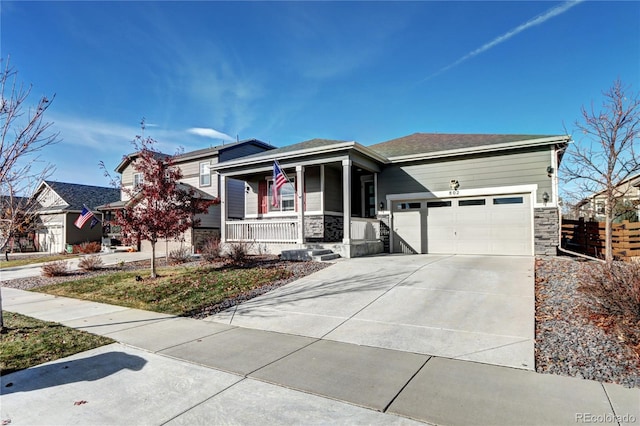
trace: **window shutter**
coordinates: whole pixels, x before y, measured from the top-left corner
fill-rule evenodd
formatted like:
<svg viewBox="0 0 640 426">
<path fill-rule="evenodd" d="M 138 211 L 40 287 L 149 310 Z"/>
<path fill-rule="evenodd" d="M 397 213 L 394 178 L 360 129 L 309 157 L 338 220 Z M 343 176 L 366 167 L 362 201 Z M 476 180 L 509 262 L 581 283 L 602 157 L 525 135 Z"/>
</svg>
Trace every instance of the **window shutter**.
<svg viewBox="0 0 640 426">
<path fill-rule="evenodd" d="M 264 214 L 268 212 L 268 202 L 267 185 L 267 181 L 261 180 L 258 187 L 258 214 Z"/>
</svg>

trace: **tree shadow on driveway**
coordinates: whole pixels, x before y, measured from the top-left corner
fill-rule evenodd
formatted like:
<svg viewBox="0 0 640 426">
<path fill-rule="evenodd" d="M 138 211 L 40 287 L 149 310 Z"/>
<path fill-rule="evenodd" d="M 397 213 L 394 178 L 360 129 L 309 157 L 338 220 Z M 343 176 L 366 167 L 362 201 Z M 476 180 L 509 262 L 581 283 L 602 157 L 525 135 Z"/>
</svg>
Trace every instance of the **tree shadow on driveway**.
<svg viewBox="0 0 640 426">
<path fill-rule="evenodd" d="M 2 376 L 0 382 L 0 395 L 6 395 L 19 392 L 26 392 L 48 388 L 77 382 L 94 381 L 107 377 L 125 369 L 139 371 L 144 367 L 147 361 L 141 357 L 121 352 L 108 352 L 90 356 L 64 361 L 45 364 Z"/>
</svg>

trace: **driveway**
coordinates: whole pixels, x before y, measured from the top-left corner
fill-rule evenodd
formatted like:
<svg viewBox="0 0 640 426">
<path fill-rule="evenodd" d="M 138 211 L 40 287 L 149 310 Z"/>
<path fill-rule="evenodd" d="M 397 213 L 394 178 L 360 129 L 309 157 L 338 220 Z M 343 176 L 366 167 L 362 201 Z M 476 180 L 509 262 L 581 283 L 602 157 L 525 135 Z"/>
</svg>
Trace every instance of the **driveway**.
<svg viewBox="0 0 640 426">
<path fill-rule="evenodd" d="M 534 366 L 534 257 L 504 256 L 386 255 L 342 260 L 319 272 L 208 318 L 212 321 L 239 326 L 363 345 L 532 370 Z"/>
</svg>

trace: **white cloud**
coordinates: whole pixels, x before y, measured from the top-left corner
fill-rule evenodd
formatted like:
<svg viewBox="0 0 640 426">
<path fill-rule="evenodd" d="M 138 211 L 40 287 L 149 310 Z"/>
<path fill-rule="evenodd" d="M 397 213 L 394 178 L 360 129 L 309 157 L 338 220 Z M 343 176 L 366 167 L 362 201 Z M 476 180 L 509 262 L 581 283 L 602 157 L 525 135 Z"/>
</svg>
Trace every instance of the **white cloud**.
<svg viewBox="0 0 640 426">
<path fill-rule="evenodd" d="M 576 0 L 574 1 L 568 1 L 560 5 L 548 10 L 542 14 L 524 23 L 478 48 L 470 52 L 454 62 L 444 67 L 435 73 L 425 78 L 423 81 L 428 80 L 460 64 L 465 61 L 486 51 L 504 42 L 518 34 L 534 26 L 539 25 L 554 17 L 555 17 L 567 11 L 585 0 Z"/>
<path fill-rule="evenodd" d="M 187 130 L 188 133 L 196 135 L 213 139 L 219 139 L 233 142 L 234 138 L 224 133 L 211 128 L 202 128 L 194 127 L 196 128 L 191 128 Z"/>
</svg>

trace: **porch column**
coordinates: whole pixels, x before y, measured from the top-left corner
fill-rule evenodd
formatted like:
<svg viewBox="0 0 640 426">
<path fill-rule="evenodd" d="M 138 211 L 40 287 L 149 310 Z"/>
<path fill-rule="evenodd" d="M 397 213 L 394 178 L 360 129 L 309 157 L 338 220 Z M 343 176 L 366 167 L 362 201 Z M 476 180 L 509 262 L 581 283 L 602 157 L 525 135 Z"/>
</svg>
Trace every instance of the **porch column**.
<svg viewBox="0 0 640 426">
<path fill-rule="evenodd" d="M 222 243 L 226 243 L 226 224 L 228 212 L 227 213 L 226 192 L 226 177 L 223 175 L 219 175 L 219 182 L 220 188 L 219 192 L 220 206 L 220 240 Z"/>
<path fill-rule="evenodd" d="M 344 214 L 343 233 L 343 244 L 350 244 L 351 238 L 350 226 L 351 210 L 351 171 L 352 161 L 347 159 L 348 160 L 342 160 L 343 172 L 343 210 Z"/>
<path fill-rule="evenodd" d="M 298 244 L 304 244 L 304 182 L 304 166 L 298 165 L 296 168 L 297 194 L 298 216 L 299 229 L 298 230 Z"/>
</svg>

